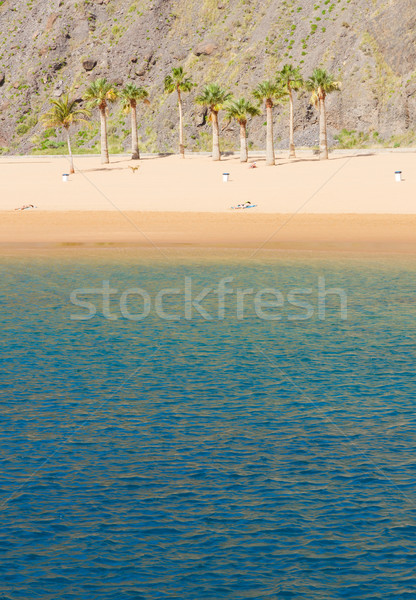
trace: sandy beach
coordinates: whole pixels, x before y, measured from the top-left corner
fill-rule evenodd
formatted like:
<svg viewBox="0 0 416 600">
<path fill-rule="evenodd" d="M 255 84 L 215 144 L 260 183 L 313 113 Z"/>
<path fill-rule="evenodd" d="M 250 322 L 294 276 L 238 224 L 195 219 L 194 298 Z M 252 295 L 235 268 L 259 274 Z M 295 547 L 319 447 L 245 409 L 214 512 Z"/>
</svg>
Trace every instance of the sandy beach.
<svg viewBox="0 0 416 600">
<path fill-rule="evenodd" d="M 77 173 L 65 184 L 61 179 L 68 166 L 66 158 L 42 157 L 4 157 L 0 159 L 2 190 L 0 201 L 0 242 L 3 248 L 24 248 L 68 244 L 95 245 L 112 244 L 154 248 L 180 246 L 320 251 L 407 253 L 416 253 L 416 152 L 334 157 L 322 162 L 310 157 L 289 161 L 281 156 L 276 167 L 266 167 L 262 157 L 252 157 L 248 165 L 239 163 L 238 157 L 226 157 L 219 163 L 212 162 L 208 156 L 191 156 L 184 161 L 172 156 L 143 158 L 135 174 L 129 167 L 134 163 L 124 157 L 112 157 L 111 165 L 101 165 L 97 157 L 76 158 Z M 258 206 L 248 210 L 231 210 L 232 206 L 248 201 Z M 403 181 L 397 184 L 393 175 L 396 170 L 403 171 Z M 34 204 L 36 209 L 21 211 L 13 210 L 25 204 Z M 230 182 L 222 183 L 222 172 L 230 172 Z M 257 168 L 248 168 L 255 161 Z"/>
</svg>

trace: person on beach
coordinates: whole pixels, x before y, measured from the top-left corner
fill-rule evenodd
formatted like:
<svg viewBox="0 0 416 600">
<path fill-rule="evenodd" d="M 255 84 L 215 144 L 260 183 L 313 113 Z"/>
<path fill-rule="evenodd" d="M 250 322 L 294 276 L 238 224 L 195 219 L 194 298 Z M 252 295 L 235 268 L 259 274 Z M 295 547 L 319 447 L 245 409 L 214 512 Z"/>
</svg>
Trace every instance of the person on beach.
<svg viewBox="0 0 416 600">
<path fill-rule="evenodd" d="M 253 206 L 251 202 L 250 201 L 247 201 L 245 202 L 237 205 L 237 206 L 231 208 L 240 209 L 245 209 Z"/>
<path fill-rule="evenodd" d="M 21 207 L 16 208 L 13 210 L 21 210 L 32 209 L 37 208 L 32 204 L 27 204 L 29 205 L 24 205 Z"/>
</svg>

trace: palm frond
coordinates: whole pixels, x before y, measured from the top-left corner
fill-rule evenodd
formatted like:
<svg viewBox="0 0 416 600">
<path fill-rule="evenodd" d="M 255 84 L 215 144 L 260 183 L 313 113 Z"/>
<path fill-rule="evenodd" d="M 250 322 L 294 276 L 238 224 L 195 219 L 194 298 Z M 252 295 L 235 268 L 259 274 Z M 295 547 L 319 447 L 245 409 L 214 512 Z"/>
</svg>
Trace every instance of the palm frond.
<svg viewBox="0 0 416 600">
<path fill-rule="evenodd" d="M 232 94 L 222 88 L 216 83 L 206 85 L 201 94 L 195 98 L 196 103 L 206 107 L 212 112 L 217 112 L 223 108 L 224 104 L 232 98 Z"/>
<path fill-rule="evenodd" d="M 237 100 L 231 100 L 226 103 L 224 107 L 226 110 L 226 118 L 230 121 L 234 119 L 240 123 L 246 123 L 249 117 L 260 115 L 261 113 L 260 109 L 248 100 L 244 98 L 241 98 Z"/>
<path fill-rule="evenodd" d="M 117 91 L 114 86 L 104 78 L 100 78 L 91 83 L 84 94 L 84 98 L 88 103 L 89 108 L 106 108 L 107 104 L 113 102 L 117 99 L 118 95 Z"/>
<path fill-rule="evenodd" d="M 132 83 L 128 83 L 125 87 L 120 93 L 120 97 L 123 111 L 126 113 L 130 112 L 131 109 L 137 105 L 137 102 L 142 101 L 146 104 L 150 104 L 148 97 L 149 96 L 148 92 L 144 87 L 140 86 L 139 87 Z"/>
<path fill-rule="evenodd" d="M 300 72 L 300 67 L 295 67 L 290 64 L 285 64 L 282 68 L 278 73 L 276 79 L 278 84 L 282 85 L 287 89 L 299 90 L 303 87 L 304 83 L 302 76 Z"/>
<path fill-rule="evenodd" d="M 166 93 L 171 93 L 177 90 L 184 92 L 189 92 L 195 85 L 190 78 L 186 76 L 185 72 L 182 66 L 172 68 L 171 75 L 167 75 L 164 80 L 164 88 Z"/>
<path fill-rule="evenodd" d="M 253 91 L 253 95 L 257 100 L 262 101 L 280 101 L 284 99 L 287 95 L 287 91 L 281 83 L 272 80 L 268 80 L 259 84 Z"/>
<path fill-rule="evenodd" d="M 68 94 L 59 99 L 51 99 L 50 103 L 52 106 L 50 110 L 41 117 L 41 121 L 45 127 L 57 128 L 62 127 L 68 129 L 72 124 L 79 123 L 90 125 L 87 119 L 90 117 L 90 110 L 79 107 L 77 101 L 73 99 L 69 99 Z"/>
<path fill-rule="evenodd" d="M 316 105 L 319 101 L 319 99 L 325 99 L 326 95 L 341 89 L 341 82 L 335 80 L 333 76 L 324 69 L 316 68 L 305 83 L 305 88 L 312 93 L 311 99 L 311 103 Z"/>
</svg>

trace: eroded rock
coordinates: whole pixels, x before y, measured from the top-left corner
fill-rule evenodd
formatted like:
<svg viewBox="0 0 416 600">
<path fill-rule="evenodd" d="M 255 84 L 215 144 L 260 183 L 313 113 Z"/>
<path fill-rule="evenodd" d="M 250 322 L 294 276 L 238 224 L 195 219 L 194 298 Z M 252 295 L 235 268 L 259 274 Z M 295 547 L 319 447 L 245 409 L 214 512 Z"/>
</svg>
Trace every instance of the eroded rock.
<svg viewBox="0 0 416 600">
<path fill-rule="evenodd" d="M 218 46 L 213 42 L 202 42 L 193 51 L 196 56 L 199 56 L 203 55 L 210 56 L 214 51 L 218 49 Z"/>
<path fill-rule="evenodd" d="M 96 66 L 97 65 L 97 61 L 92 59 L 86 59 L 88 60 L 84 60 L 82 63 L 83 68 L 88 72 L 93 70 Z"/>
</svg>

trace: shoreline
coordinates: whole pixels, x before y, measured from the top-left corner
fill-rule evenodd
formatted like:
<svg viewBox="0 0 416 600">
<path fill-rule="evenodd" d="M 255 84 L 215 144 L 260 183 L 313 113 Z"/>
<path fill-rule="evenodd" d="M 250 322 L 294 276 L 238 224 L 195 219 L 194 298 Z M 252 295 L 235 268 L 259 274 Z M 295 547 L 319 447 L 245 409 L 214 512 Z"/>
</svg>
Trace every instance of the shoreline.
<svg viewBox="0 0 416 600">
<path fill-rule="evenodd" d="M 237 214 L 169 212 L 111 212 L 89 211 L 76 212 L 50 211 L 24 211 L 20 212 L 3 212 L 0 224 L 0 253 L 72 252 L 79 250 L 140 249 L 164 256 L 166 249 L 185 254 L 190 251 L 202 252 L 206 249 L 244 251 L 255 255 L 272 251 L 279 253 L 284 252 L 324 254 L 416 255 L 416 215 L 312 215 L 308 214 L 288 215 L 251 214 L 248 210 Z"/>
</svg>

